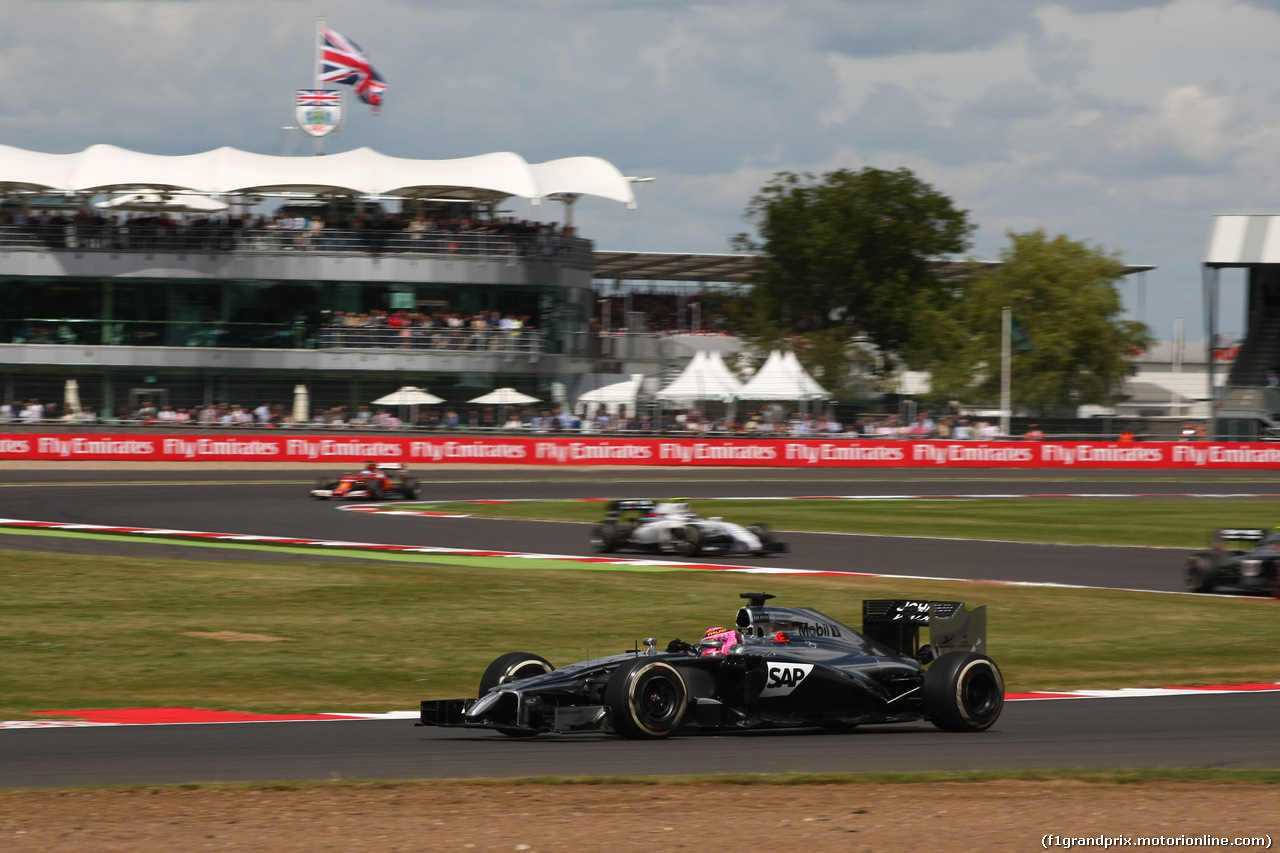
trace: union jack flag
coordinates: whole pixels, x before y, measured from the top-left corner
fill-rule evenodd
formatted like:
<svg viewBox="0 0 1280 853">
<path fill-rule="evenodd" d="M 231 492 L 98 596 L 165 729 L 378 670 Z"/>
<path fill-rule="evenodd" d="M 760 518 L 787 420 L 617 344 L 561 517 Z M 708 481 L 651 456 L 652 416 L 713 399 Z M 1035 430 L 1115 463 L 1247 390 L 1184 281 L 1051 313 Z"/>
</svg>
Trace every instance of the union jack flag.
<svg viewBox="0 0 1280 853">
<path fill-rule="evenodd" d="M 320 82 L 352 85 L 357 96 L 363 101 L 374 107 L 375 113 L 382 102 L 382 93 L 387 89 L 387 84 L 371 65 L 366 55 L 355 43 L 330 29 L 322 30 L 323 42 Z"/>
<path fill-rule="evenodd" d="M 341 93 L 337 90 L 316 90 L 297 90 L 296 106 L 322 107 L 341 107 Z"/>
</svg>

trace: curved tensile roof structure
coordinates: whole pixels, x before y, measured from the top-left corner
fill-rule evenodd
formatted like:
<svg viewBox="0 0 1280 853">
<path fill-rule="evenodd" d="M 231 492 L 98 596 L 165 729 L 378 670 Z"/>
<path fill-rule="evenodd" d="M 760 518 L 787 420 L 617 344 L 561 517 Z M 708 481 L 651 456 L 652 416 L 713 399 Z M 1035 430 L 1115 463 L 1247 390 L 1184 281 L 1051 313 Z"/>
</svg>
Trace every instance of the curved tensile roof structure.
<svg viewBox="0 0 1280 853">
<path fill-rule="evenodd" d="M 392 157 L 367 148 L 319 157 L 290 157 L 256 154 L 226 147 L 191 155 L 154 155 L 98 143 L 76 154 L 49 154 L 0 145 L 0 190 L 93 194 L 142 189 L 191 191 L 213 195 L 233 195 L 275 192 L 297 192 L 321 195 L 393 196 L 407 198 L 446 198 L 481 201 L 515 197 L 538 199 L 564 194 L 597 196 L 635 206 L 632 182 L 607 160 L 591 157 L 573 157 L 531 165 L 516 153 L 503 152 L 449 160 L 421 160 Z"/>
</svg>

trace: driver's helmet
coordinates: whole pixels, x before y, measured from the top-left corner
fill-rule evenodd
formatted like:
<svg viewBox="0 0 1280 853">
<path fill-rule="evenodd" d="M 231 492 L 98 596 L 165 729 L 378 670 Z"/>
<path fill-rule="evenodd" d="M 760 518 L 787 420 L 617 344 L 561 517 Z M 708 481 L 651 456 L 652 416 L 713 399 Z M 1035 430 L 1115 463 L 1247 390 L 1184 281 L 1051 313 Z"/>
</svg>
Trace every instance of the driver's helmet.
<svg viewBox="0 0 1280 853">
<path fill-rule="evenodd" d="M 736 630 L 720 626 L 707 629 L 703 637 L 697 644 L 701 655 L 727 655 L 733 647 L 739 644 L 742 638 L 740 633 Z"/>
<path fill-rule="evenodd" d="M 365 463 L 361 473 L 368 475 L 372 475 L 378 473 L 377 464 L 371 460 Z"/>
</svg>

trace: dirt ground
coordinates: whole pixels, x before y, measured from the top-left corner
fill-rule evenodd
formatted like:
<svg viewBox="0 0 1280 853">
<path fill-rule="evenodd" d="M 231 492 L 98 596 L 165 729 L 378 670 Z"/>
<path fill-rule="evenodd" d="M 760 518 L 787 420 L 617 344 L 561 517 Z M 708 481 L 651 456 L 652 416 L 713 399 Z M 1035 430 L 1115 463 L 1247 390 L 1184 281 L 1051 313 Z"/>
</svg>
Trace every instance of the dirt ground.
<svg viewBox="0 0 1280 853">
<path fill-rule="evenodd" d="M 232 851 L 529 851 L 802 850 L 806 853 L 919 850 L 992 851 L 1046 849 L 1046 834 L 1068 838 L 1129 837 L 1267 837 L 1280 831 L 1280 785 L 1153 781 L 1126 784 L 1075 780 L 765 785 L 684 784 L 671 786 L 619 784 L 525 785 L 410 784 L 383 786 L 366 785 L 280 790 L 246 788 L 11 791 L 0 794 L 0 849 L 8 853 Z"/>
</svg>

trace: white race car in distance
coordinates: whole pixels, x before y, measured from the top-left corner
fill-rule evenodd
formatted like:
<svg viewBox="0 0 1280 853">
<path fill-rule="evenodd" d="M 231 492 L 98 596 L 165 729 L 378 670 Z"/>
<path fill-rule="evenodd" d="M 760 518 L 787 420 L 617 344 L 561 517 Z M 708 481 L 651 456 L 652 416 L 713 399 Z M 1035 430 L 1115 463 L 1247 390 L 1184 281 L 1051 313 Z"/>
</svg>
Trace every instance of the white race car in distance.
<svg viewBox="0 0 1280 853">
<path fill-rule="evenodd" d="M 662 553 L 676 553 L 685 557 L 742 554 L 760 555 L 787 551 L 787 544 L 777 540 L 767 525 L 761 523 L 744 526 L 717 518 L 702 518 L 692 511 L 685 501 L 656 502 L 645 498 L 611 501 L 605 519 L 593 525 L 591 535 L 592 549 L 600 554 L 622 550 L 634 550 Z"/>
</svg>

